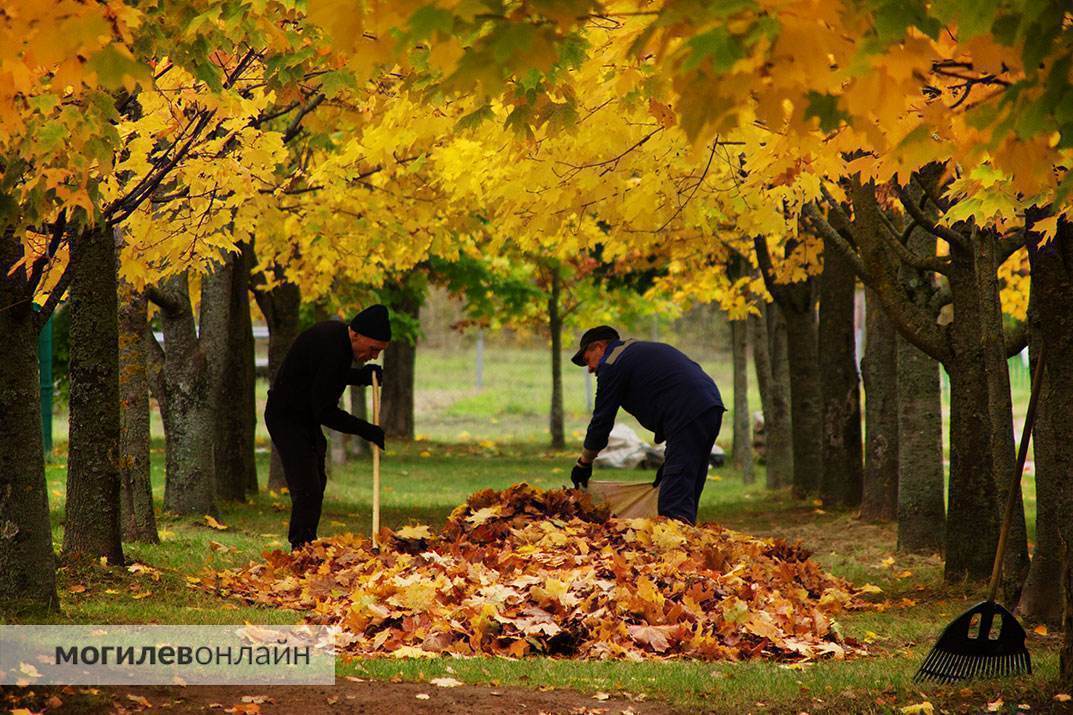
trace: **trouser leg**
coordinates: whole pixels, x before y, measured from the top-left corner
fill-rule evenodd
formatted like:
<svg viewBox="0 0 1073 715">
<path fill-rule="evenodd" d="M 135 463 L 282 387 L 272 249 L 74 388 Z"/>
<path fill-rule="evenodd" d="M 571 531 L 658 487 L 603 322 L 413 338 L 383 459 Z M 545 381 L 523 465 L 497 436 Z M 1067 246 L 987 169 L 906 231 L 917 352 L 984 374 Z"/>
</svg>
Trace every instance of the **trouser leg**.
<svg viewBox="0 0 1073 715">
<path fill-rule="evenodd" d="M 722 410 L 714 408 L 700 416 L 681 431 L 668 437 L 665 462 L 663 466 L 658 503 L 659 514 L 695 525 L 700 496 L 706 481 L 710 453 L 721 426 Z"/>
<path fill-rule="evenodd" d="M 278 419 L 265 419 L 282 464 L 292 505 L 288 533 L 288 539 L 293 549 L 316 539 L 326 479 L 324 464 L 324 449 L 319 447 L 317 436 L 323 443 L 323 437 L 317 429 L 314 435 L 307 426 Z"/>
</svg>

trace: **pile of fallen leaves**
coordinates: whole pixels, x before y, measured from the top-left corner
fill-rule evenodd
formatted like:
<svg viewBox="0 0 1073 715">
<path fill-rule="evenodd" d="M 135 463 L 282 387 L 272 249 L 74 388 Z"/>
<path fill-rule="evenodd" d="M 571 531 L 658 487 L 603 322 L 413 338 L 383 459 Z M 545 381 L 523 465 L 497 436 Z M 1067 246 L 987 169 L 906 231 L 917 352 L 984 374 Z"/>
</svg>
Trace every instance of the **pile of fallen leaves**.
<svg viewBox="0 0 1073 715">
<path fill-rule="evenodd" d="M 341 626 L 343 651 L 352 655 L 391 654 L 402 658 L 440 654 L 553 655 L 589 658 L 687 657 L 714 660 L 766 658 L 801 660 L 827 656 L 839 658 L 859 648 L 841 637 L 831 617 L 854 604 L 854 592 L 848 582 L 824 573 L 801 547 L 778 540 L 761 540 L 710 524 L 694 527 L 666 519 L 617 519 L 579 490 L 540 490 L 523 483 L 500 492 L 481 490 L 455 510 L 439 534 L 424 525 L 381 531 L 378 553 L 368 539 L 351 534 L 320 540 L 295 553 L 265 552 L 266 562 L 203 576 L 199 585 L 221 595 L 308 612 L 307 622 Z"/>
</svg>

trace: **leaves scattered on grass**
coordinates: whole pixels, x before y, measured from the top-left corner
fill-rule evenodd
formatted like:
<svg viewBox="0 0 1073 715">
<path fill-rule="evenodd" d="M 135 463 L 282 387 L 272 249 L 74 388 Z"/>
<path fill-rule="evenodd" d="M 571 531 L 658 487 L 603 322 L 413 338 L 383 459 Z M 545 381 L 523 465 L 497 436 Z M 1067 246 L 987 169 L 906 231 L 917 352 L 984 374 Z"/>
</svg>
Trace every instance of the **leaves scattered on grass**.
<svg viewBox="0 0 1073 715">
<path fill-rule="evenodd" d="M 665 519 L 616 519 L 578 490 L 541 490 L 521 483 L 500 492 L 483 490 L 455 509 L 439 534 L 424 526 L 381 531 L 379 553 L 366 538 L 347 533 L 316 542 L 295 553 L 265 552 L 266 562 L 200 576 L 199 587 L 249 602 L 306 611 L 308 622 L 342 627 L 339 642 L 345 654 L 425 657 L 440 654 L 524 656 L 529 654 L 628 659 L 686 657 L 713 660 L 768 658 L 791 662 L 861 653 L 861 644 L 841 637 L 832 617 L 858 604 L 851 584 L 824 572 L 798 544 L 755 538 L 710 524 L 696 527 Z"/>
</svg>

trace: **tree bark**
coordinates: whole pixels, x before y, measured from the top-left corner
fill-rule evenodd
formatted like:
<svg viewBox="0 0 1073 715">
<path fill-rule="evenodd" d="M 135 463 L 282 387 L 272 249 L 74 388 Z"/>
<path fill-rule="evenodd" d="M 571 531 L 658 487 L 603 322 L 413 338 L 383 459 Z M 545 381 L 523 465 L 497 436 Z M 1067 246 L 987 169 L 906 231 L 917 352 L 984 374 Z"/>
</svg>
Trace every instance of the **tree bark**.
<svg viewBox="0 0 1073 715">
<path fill-rule="evenodd" d="M 978 267 L 978 280 L 985 347 L 989 402 L 988 409 L 991 421 L 992 453 L 1000 520 L 1008 500 L 1012 474 L 1016 468 L 1015 442 L 1013 432 L 1012 401 L 999 289 L 998 269 L 1001 260 L 997 254 L 997 235 L 990 231 L 982 231 L 975 237 Z M 1016 603 L 1029 569 L 1026 523 L 1021 488 L 1021 475 L 1018 475 L 1015 491 L 1016 507 L 1012 515 L 1002 572 L 1002 592 L 1004 603 Z"/>
<path fill-rule="evenodd" d="M 732 349 L 734 403 L 732 458 L 735 467 L 741 470 L 744 483 L 750 485 L 754 480 L 750 424 L 751 418 L 748 402 L 747 351 L 748 345 L 747 333 L 748 329 L 746 320 L 731 320 L 730 324 Z"/>
<path fill-rule="evenodd" d="M 760 269 L 767 289 L 773 296 L 785 319 L 786 329 L 792 423 L 793 475 L 793 495 L 798 498 L 805 498 L 817 492 L 822 471 L 822 442 L 816 437 L 822 434 L 823 423 L 815 309 L 815 294 L 812 280 L 790 284 L 777 284 L 765 238 L 757 237 L 754 241 Z M 795 248 L 794 241 L 788 241 L 785 250 L 789 256 Z"/>
<path fill-rule="evenodd" d="M 548 301 L 548 313 L 551 348 L 551 369 L 552 387 L 549 426 L 552 449 L 565 449 L 565 433 L 562 376 L 562 332 L 563 322 L 561 314 L 561 277 L 554 266 L 551 271 L 551 283 Z"/>
<path fill-rule="evenodd" d="M 184 515 L 216 515 L 213 437 L 215 425 L 212 407 L 213 396 L 208 359 L 199 342 L 188 291 L 188 278 L 185 272 L 167 280 L 149 297 L 160 306 L 165 345 L 162 352 L 164 400 L 161 406 L 166 442 L 165 510 Z M 161 349 L 154 341 L 153 349 Z"/>
<path fill-rule="evenodd" d="M 106 557 L 110 564 L 123 565 L 120 522 L 120 480 L 119 465 L 120 433 L 118 336 L 117 300 L 118 284 L 115 235 L 109 227 L 97 227 L 85 231 L 72 243 L 70 260 L 74 271 L 70 291 L 70 427 L 66 507 L 63 550 L 64 558 L 78 560 Z"/>
<path fill-rule="evenodd" d="M 818 338 L 819 364 L 823 366 L 821 373 L 821 384 L 823 419 L 823 450 L 820 494 L 825 504 L 852 507 L 858 506 L 861 501 L 863 474 L 861 436 L 860 381 L 857 367 L 854 325 L 855 273 L 847 258 L 832 248 L 824 250 L 824 267 L 820 282 L 820 296 Z"/>
<path fill-rule="evenodd" d="M 811 299 L 804 309 L 792 305 L 782 306 L 787 326 L 787 353 L 789 368 L 792 423 L 793 469 L 793 494 L 799 498 L 805 498 L 817 494 L 822 470 L 822 446 L 821 439 L 823 424 L 821 401 L 821 382 L 818 362 L 817 333 Z"/>
<path fill-rule="evenodd" d="M 381 424 L 387 436 L 398 439 L 413 440 L 415 432 L 414 411 L 414 389 L 417 334 L 394 338 L 384 352 L 384 381 L 381 406 Z M 416 325 L 423 300 L 423 292 L 403 286 L 390 306 L 393 312 L 408 319 L 408 323 Z"/>
<path fill-rule="evenodd" d="M 897 334 L 873 292 L 868 290 L 866 294 L 866 323 L 865 354 L 862 364 L 865 400 L 866 445 L 861 510 L 861 519 L 872 521 L 894 521 L 898 516 L 898 413 Z"/>
<path fill-rule="evenodd" d="M 301 295 L 298 285 L 286 282 L 280 282 L 271 291 L 255 290 L 255 299 L 265 318 L 269 329 L 269 349 L 268 362 L 269 384 L 271 384 L 287 352 L 298 334 Z M 282 465 L 274 444 L 271 452 L 268 488 L 277 491 L 286 487 Z"/>
<path fill-rule="evenodd" d="M 1073 411 L 1073 224 L 1060 220 L 1056 235 L 1048 245 L 1036 246 L 1038 236 L 1030 235 L 1030 258 L 1032 263 L 1030 319 L 1033 323 L 1034 333 L 1047 354 L 1034 439 L 1037 488 L 1037 543 L 1032 572 L 1026 594 L 1034 592 L 1033 583 L 1044 579 L 1056 559 L 1063 564 L 1060 580 L 1064 636 L 1060 660 L 1060 676 L 1064 687 L 1073 687 L 1073 517 L 1073 422 L 1069 419 Z M 1047 553 L 1053 546 L 1044 542 L 1045 535 L 1053 530 L 1057 532 L 1057 559 Z M 1026 224 L 1035 221 L 1036 216 L 1026 216 Z"/>
<path fill-rule="evenodd" d="M 147 303 L 144 293 L 136 291 L 126 281 L 121 281 L 118 298 L 119 352 L 120 369 L 119 379 L 121 429 L 120 454 L 120 510 L 122 538 L 125 542 L 159 543 L 154 511 L 150 470 L 150 419 L 147 362 Z"/>
<path fill-rule="evenodd" d="M 1064 602 L 1062 588 L 1062 544 L 1058 528 L 1063 516 L 1059 511 L 1062 495 L 1063 475 L 1055 469 L 1061 462 L 1055 457 L 1060 454 L 1060 446 L 1054 438 L 1061 428 L 1058 420 L 1063 419 L 1052 411 L 1052 403 L 1042 399 L 1037 407 L 1036 422 L 1031 439 L 1035 466 L 1036 502 L 1036 533 L 1029 574 L 1018 607 L 1018 612 L 1030 621 L 1060 627 Z M 1031 289 L 1029 309 L 1031 370 L 1034 376 L 1043 339 L 1039 305 L 1040 295 L 1045 288 Z M 1045 371 L 1042 378 L 1041 395 L 1049 388 L 1049 378 Z"/>
<path fill-rule="evenodd" d="M 792 484 L 794 471 L 793 456 L 793 435 L 790 390 L 790 381 L 786 325 L 781 308 L 776 303 L 765 305 L 765 325 L 767 332 L 767 343 L 771 366 L 770 401 L 770 414 L 765 410 L 765 422 L 768 486 L 779 488 Z"/>
<path fill-rule="evenodd" d="M 254 346 L 249 300 L 249 250 L 228 255 L 223 270 L 228 280 L 227 291 L 215 298 L 227 302 L 227 324 L 215 345 L 205 345 L 206 349 L 220 350 L 217 358 L 219 374 L 214 380 L 218 385 L 215 413 L 214 455 L 215 455 L 216 496 L 222 500 L 244 502 L 251 485 L 256 492 L 256 476 L 254 436 L 256 421 Z M 203 307 L 206 295 L 212 294 L 203 291 Z"/>
<path fill-rule="evenodd" d="M 0 531 L 0 602 L 13 609 L 27 607 L 38 609 L 59 610 L 55 581 L 55 567 L 45 475 L 39 395 L 40 391 L 37 346 L 37 328 L 31 301 L 33 288 L 26 283 L 24 271 L 11 271 L 24 254 L 20 242 L 10 235 L 0 233 L 0 337 L 0 416 Z"/>
</svg>

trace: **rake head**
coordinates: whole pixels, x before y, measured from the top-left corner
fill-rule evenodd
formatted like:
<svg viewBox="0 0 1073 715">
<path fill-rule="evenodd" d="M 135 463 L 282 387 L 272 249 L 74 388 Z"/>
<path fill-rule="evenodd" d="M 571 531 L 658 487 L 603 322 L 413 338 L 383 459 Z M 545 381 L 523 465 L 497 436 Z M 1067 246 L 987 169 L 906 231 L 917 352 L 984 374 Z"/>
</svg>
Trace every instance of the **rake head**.
<svg viewBox="0 0 1073 715">
<path fill-rule="evenodd" d="M 914 682 L 930 681 L 949 683 L 971 679 L 1001 677 L 1031 673 L 1031 657 L 1025 646 L 1026 632 L 1009 611 L 993 601 L 984 601 L 969 609 L 949 624 L 913 678 Z"/>
</svg>

